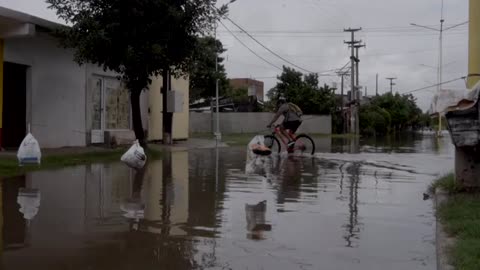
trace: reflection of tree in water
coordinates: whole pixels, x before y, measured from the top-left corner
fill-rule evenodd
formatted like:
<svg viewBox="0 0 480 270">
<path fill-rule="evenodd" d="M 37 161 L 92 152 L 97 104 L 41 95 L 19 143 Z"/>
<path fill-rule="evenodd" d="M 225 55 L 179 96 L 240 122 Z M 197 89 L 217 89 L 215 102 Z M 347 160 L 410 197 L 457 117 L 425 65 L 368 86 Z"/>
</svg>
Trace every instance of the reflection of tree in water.
<svg viewBox="0 0 480 270">
<path fill-rule="evenodd" d="M 360 228 L 358 220 L 358 195 L 359 181 L 360 169 L 361 165 L 358 163 L 353 163 L 346 168 L 347 172 L 350 176 L 350 182 L 348 186 L 349 192 L 349 216 L 348 223 L 344 226 L 347 230 L 344 238 L 346 241 L 346 247 L 358 247 L 358 242 L 359 238 Z"/>
</svg>

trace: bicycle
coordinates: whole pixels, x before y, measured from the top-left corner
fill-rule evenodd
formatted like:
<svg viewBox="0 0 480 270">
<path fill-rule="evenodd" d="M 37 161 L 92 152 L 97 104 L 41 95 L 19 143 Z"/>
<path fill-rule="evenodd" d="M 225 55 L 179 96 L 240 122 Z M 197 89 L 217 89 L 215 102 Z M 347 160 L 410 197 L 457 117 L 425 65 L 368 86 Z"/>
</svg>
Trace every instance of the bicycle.
<svg viewBox="0 0 480 270">
<path fill-rule="evenodd" d="M 315 152 L 315 144 L 312 138 L 306 134 L 302 134 L 296 135 L 289 130 L 287 130 L 289 136 L 293 139 L 295 143 L 293 147 L 289 148 L 288 143 L 284 137 L 285 136 L 279 136 L 281 140 L 278 139 L 278 134 L 281 134 L 280 126 L 275 126 L 271 135 L 264 135 L 264 142 L 265 146 L 271 149 L 272 153 L 276 152 L 281 153 L 282 145 L 286 148 L 289 153 L 300 154 L 309 154 L 313 155 Z M 281 145 L 280 141 L 283 143 Z"/>
</svg>

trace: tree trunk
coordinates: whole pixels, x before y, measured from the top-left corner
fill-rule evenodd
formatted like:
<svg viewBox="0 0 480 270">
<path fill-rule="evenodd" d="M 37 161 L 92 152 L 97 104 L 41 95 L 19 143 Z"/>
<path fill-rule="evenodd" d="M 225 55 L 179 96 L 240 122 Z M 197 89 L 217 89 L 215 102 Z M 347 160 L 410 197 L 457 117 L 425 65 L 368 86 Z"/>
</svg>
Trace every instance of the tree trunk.
<svg viewBox="0 0 480 270">
<path fill-rule="evenodd" d="M 163 104 L 162 109 L 163 107 L 163 143 L 169 145 L 173 143 L 172 137 L 173 115 L 173 113 L 169 113 L 167 110 L 167 92 L 170 91 L 171 85 L 170 73 L 168 68 L 165 68 L 162 73 L 163 83 L 162 92 Z"/>
<path fill-rule="evenodd" d="M 141 116 L 140 105 L 140 100 L 141 90 L 132 90 L 131 93 L 131 102 L 132 112 L 133 128 L 136 138 L 139 142 L 142 147 L 146 148 L 145 134 L 144 133 Z"/>
</svg>

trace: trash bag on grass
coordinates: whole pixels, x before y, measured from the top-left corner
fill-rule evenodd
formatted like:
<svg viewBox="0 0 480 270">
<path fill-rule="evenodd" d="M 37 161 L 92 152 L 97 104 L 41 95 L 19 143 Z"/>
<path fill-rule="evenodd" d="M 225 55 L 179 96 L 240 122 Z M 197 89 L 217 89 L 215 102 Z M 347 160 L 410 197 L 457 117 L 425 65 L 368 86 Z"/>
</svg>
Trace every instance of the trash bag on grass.
<svg viewBox="0 0 480 270">
<path fill-rule="evenodd" d="M 19 162 L 20 167 L 21 166 L 29 164 L 40 164 L 41 162 L 41 152 L 40 147 L 38 142 L 31 133 L 28 133 L 27 135 L 22 142 L 17 153 L 17 157 Z"/>
</svg>

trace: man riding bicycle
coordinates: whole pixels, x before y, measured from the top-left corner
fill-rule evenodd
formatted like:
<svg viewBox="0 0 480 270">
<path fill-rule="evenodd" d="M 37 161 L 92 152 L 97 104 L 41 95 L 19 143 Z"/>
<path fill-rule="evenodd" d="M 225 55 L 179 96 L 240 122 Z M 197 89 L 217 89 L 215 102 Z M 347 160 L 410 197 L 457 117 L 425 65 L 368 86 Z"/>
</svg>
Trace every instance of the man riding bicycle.
<svg viewBox="0 0 480 270">
<path fill-rule="evenodd" d="M 282 114 L 284 117 L 283 123 L 280 126 L 280 130 L 282 135 L 287 139 L 288 143 L 288 148 L 292 148 L 295 143 L 293 135 L 298 129 L 302 122 L 302 112 L 300 108 L 296 105 L 292 103 L 288 103 L 284 97 L 280 97 L 277 103 L 278 110 L 276 114 L 273 119 L 267 127 L 270 128 L 278 119 Z M 288 129 L 291 133 L 287 132 Z"/>
</svg>

